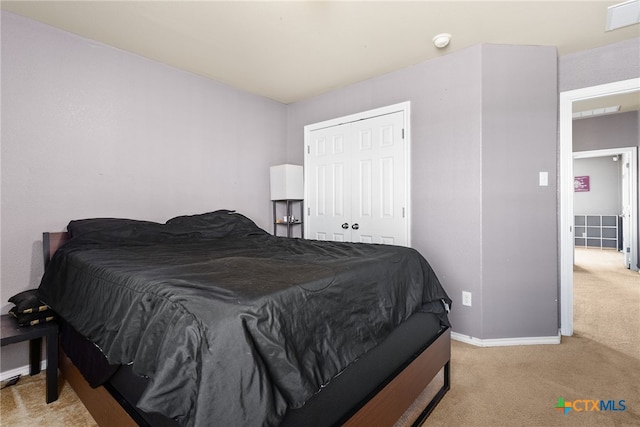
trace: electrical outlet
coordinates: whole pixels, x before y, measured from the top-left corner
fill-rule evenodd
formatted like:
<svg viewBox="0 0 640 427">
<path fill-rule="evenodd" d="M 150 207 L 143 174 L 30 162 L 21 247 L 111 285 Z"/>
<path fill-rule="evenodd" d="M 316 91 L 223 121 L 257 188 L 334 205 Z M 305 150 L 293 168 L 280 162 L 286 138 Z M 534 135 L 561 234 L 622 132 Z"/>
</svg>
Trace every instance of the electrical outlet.
<svg viewBox="0 0 640 427">
<path fill-rule="evenodd" d="M 471 306 L 472 304 L 472 296 L 471 292 L 463 291 L 462 292 L 462 305 L 465 306 Z"/>
</svg>

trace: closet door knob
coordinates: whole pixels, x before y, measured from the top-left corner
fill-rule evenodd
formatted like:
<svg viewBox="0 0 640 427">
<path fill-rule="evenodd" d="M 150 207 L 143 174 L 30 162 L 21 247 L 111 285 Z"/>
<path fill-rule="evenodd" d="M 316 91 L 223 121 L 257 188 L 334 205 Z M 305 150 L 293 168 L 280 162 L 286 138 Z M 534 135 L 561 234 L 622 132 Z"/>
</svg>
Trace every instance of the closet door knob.
<svg viewBox="0 0 640 427">
<path fill-rule="evenodd" d="M 349 228 L 349 224 L 347 223 L 345 223 L 340 226 L 344 229 L 348 229 Z"/>
<path fill-rule="evenodd" d="M 360 224 L 356 223 L 352 225 L 352 229 L 357 230 L 359 229 L 359 225 Z"/>
</svg>

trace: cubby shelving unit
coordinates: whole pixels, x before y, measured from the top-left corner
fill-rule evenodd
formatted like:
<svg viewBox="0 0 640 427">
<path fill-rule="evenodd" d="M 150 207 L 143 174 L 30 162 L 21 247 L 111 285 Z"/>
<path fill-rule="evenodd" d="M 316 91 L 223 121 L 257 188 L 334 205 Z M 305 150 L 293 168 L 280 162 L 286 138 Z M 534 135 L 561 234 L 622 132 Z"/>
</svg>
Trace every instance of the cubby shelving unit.
<svg viewBox="0 0 640 427">
<path fill-rule="evenodd" d="M 611 249 L 617 250 L 619 246 L 618 243 L 618 215 L 584 215 L 574 215 L 574 232 L 575 246 L 592 248 Z"/>
</svg>

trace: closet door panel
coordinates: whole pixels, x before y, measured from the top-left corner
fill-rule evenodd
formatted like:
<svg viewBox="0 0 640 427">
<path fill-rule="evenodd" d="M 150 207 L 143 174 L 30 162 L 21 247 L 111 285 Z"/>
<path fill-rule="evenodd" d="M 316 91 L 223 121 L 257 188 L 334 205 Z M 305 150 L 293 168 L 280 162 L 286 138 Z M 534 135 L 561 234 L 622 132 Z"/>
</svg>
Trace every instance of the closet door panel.
<svg viewBox="0 0 640 427">
<path fill-rule="evenodd" d="M 354 192 L 352 200 L 352 222 L 359 225 L 353 232 L 355 241 L 370 241 L 376 243 L 406 245 L 408 240 L 406 234 L 406 218 L 403 214 L 403 209 L 406 205 L 407 189 L 406 191 L 404 172 L 406 164 L 403 134 L 404 117 L 402 112 L 397 112 L 351 123 L 357 140 L 352 155 L 355 173 L 352 175 Z"/>
<path fill-rule="evenodd" d="M 310 212 L 310 218 L 308 222 L 312 228 L 309 238 L 320 240 L 351 241 L 351 227 L 343 228 L 343 224 L 349 224 L 351 219 L 351 201 L 350 153 L 347 145 L 350 129 L 348 125 L 320 129 L 312 132 L 309 148 L 311 155 L 306 166 L 309 170 L 307 176 L 310 181 L 307 185 L 308 192 L 306 205 Z"/>
</svg>

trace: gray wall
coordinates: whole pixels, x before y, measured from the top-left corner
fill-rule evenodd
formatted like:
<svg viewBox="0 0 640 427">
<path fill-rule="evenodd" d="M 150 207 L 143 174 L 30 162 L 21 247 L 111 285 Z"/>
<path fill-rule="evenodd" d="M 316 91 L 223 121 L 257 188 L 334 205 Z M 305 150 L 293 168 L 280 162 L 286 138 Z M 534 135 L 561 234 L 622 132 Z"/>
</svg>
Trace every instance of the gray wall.
<svg viewBox="0 0 640 427">
<path fill-rule="evenodd" d="M 528 336 L 552 336 L 557 334 L 557 254 L 556 205 L 557 57 L 555 48 L 488 45 L 480 45 L 291 105 L 288 112 L 289 162 L 303 162 L 303 125 L 407 100 L 412 102 L 412 245 L 426 256 L 455 302 L 451 317 L 454 331 L 477 338 L 504 338 Z M 463 307 L 460 303 L 462 290 L 473 292 L 473 307 Z M 549 171 L 549 187 L 538 187 L 538 171 Z M 522 272 L 530 270 L 533 262 L 540 273 L 535 279 Z M 523 244 L 519 237 L 529 239 L 533 244 Z"/>
<path fill-rule="evenodd" d="M 557 106 L 557 52 L 552 48 L 486 45 L 483 51 L 482 64 L 482 236 L 482 308 L 483 338 L 555 336 L 558 330 L 556 301 L 558 283 L 556 271 L 557 262 L 556 194 Z M 548 172 L 549 186 L 539 186 L 539 172 Z"/>
<path fill-rule="evenodd" d="M 6 299 L 19 291 L 37 287 L 43 271 L 41 232 L 63 230 L 70 219 L 99 216 L 127 217 L 163 221 L 176 215 L 205 212 L 221 208 L 236 209 L 251 217 L 264 228 L 269 229 L 271 210 L 269 199 L 269 166 L 286 161 L 286 105 L 236 90 L 222 84 L 139 57 L 3 11 L 2 16 L 2 95 L 1 292 L 0 299 L 2 314 L 11 308 Z M 13 345 L 2 348 L 2 371 L 26 365 L 27 346 Z"/>
<path fill-rule="evenodd" d="M 574 159 L 574 176 L 589 176 L 590 180 L 590 191 L 586 192 L 574 192 L 574 213 L 578 215 L 580 214 L 599 215 L 618 215 L 622 213 L 622 206 L 621 195 L 622 191 L 621 178 L 621 161 L 614 162 L 612 156 L 590 158 Z"/>
<path fill-rule="evenodd" d="M 640 77 L 640 38 L 631 39 L 597 48 L 566 55 L 559 58 L 559 88 L 560 92 L 593 86 Z"/>
<path fill-rule="evenodd" d="M 596 150 L 615 148 L 636 147 L 640 148 L 639 111 L 631 111 L 623 113 L 607 115 L 585 119 L 573 120 L 573 152 Z"/>
<path fill-rule="evenodd" d="M 640 111 L 633 111 L 623 113 L 607 115 L 592 118 L 573 120 L 573 152 L 632 147 L 638 147 L 640 152 Z M 598 213 L 598 206 L 606 206 L 609 213 L 618 215 L 621 211 L 620 188 L 620 163 L 613 163 L 610 156 L 606 158 L 584 159 L 575 159 L 574 164 L 574 176 L 589 175 L 602 172 L 602 178 L 611 184 L 600 193 L 598 182 L 593 182 L 592 192 L 574 193 L 574 213 Z"/>
</svg>

